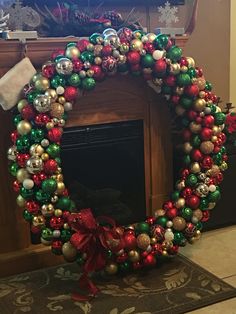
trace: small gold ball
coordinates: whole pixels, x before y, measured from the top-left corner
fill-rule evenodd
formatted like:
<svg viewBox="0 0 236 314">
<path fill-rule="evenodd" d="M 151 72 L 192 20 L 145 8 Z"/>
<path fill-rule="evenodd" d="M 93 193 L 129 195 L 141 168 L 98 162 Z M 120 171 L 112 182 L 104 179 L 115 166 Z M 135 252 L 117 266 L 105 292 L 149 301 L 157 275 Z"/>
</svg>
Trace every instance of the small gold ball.
<svg viewBox="0 0 236 314">
<path fill-rule="evenodd" d="M 45 77 L 42 76 L 42 77 L 35 81 L 35 88 L 40 91 L 47 91 L 45 90 L 49 89 L 50 85 L 50 81 Z"/>
<path fill-rule="evenodd" d="M 200 164 L 197 162 L 193 162 L 195 163 L 192 163 L 190 167 L 190 171 L 193 173 L 199 173 L 201 170 Z"/>
<path fill-rule="evenodd" d="M 29 178 L 30 176 L 30 175 L 26 169 L 22 168 L 18 170 L 16 174 L 17 181 L 21 183 L 23 183 L 24 180 Z"/>
<path fill-rule="evenodd" d="M 55 179 L 59 182 L 63 182 L 64 179 L 63 174 L 59 174 L 55 176 L 57 177 Z"/>
<path fill-rule="evenodd" d="M 154 237 L 152 238 L 150 238 L 150 244 L 156 244 L 157 243 L 157 239 Z"/>
<path fill-rule="evenodd" d="M 192 132 L 193 133 L 197 134 L 198 133 L 201 131 L 202 127 L 201 125 L 196 123 L 197 122 L 192 121 L 189 126 L 189 127 Z"/>
<path fill-rule="evenodd" d="M 57 183 L 57 188 L 56 193 L 60 195 L 61 194 L 63 193 L 65 189 L 65 185 L 63 181 L 62 183 L 61 181 Z"/>
<path fill-rule="evenodd" d="M 41 159 L 44 161 L 45 161 L 49 160 L 49 154 L 48 153 L 44 153 L 41 155 Z"/>
<path fill-rule="evenodd" d="M 185 204 L 185 199 L 183 198 L 179 198 L 175 203 L 176 208 L 179 208 L 177 209 L 182 208 L 183 208 Z"/>
<path fill-rule="evenodd" d="M 63 226 L 63 227 L 65 230 L 69 230 L 70 228 L 70 227 L 68 223 L 64 223 Z"/>
<path fill-rule="evenodd" d="M 129 258 L 130 261 L 133 262 L 138 262 L 140 260 L 140 256 L 139 252 L 135 250 L 131 250 L 128 254 Z"/>
<path fill-rule="evenodd" d="M 213 152 L 214 148 L 214 144 L 210 141 L 203 141 L 200 146 L 200 148 L 201 152 L 205 154 L 209 154 Z"/>
<path fill-rule="evenodd" d="M 193 149 L 192 145 L 188 142 L 187 142 L 183 144 L 183 151 L 187 154 L 189 154 L 192 150 Z"/>
<path fill-rule="evenodd" d="M 59 103 L 63 105 L 64 103 L 65 105 L 66 100 L 64 96 L 59 96 L 58 101 Z"/>
<path fill-rule="evenodd" d="M 19 112 L 21 112 L 21 111 L 28 103 L 29 102 L 25 99 L 22 99 L 18 102 L 17 107 Z"/>
<path fill-rule="evenodd" d="M 180 64 L 178 63 L 174 63 L 176 64 L 171 64 L 170 67 L 170 73 L 171 73 L 175 75 L 179 74 L 180 70 Z"/>
<path fill-rule="evenodd" d="M 46 128 L 49 130 L 53 128 L 54 127 L 54 123 L 53 122 L 49 122 L 46 124 Z"/>
<path fill-rule="evenodd" d="M 196 68 L 195 67 L 195 62 L 193 58 L 191 57 L 186 57 L 188 63 L 188 67 Z"/>
<path fill-rule="evenodd" d="M 16 201 L 17 205 L 20 207 L 25 207 L 26 201 L 21 195 L 18 195 Z"/>
<path fill-rule="evenodd" d="M 156 34 L 152 33 L 148 33 L 147 35 L 148 41 L 152 43 L 156 38 L 157 37 Z"/>
<path fill-rule="evenodd" d="M 196 83 L 200 91 L 203 91 L 205 89 L 206 85 L 206 80 L 204 78 L 200 77 L 198 79 L 197 77 Z M 204 93 L 205 95 L 205 92 Z"/>
<path fill-rule="evenodd" d="M 33 156 L 41 156 L 44 152 L 44 148 L 39 144 L 33 144 L 30 148 L 30 154 Z"/>
<path fill-rule="evenodd" d="M 199 98 L 195 100 L 194 105 L 194 109 L 198 111 L 199 112 L 204 111 L 204 110 L 206 106 L 206 101 L 204 99 L 200 98 Z"/>
<path fill-rule="evenodd" d="M 166 215 L 165 214 L 165 210 L 163 209 L 159 209 L 157 210 L 156 210 L 154 214 L 156 218 L 162 216 Z"/>
<path fill-rule="evenodd" d="M 97 56 L 101 56 L 101 52 L 103 48 L 103 46 L 101 45 L 95 45 L 94 48 L 94 54 L 97 58 Z"/>
<path fill-rule="evenodd" d="M 199 93 L 199 97 L 202 98 L 203 98 L 207 95 L 206 94 L 204 91 L 200 91 Z"/>
<path fill-rule="evenodd" d="M 51 204 L 44 204 L 43 206 L 42 204 L 41 211 L 43 216 L 48 217 L 52 216 L 54 212 L 54 206 Z"/>
<path fill-rule="evenodd" d="M 203 215 L 202 211 L 200 210 L 202 209 L 197 209 L 193 211 L 193 216 L 195 217 L 200 221 L 202 219 Z"/>
<path fill-rule="evenodd" d="M 31 129 L 32 129 L 31 125 L 28 121 L 24 120 L 21 120 L 17 125 L 17 130 L 20 135 L 25 135 L 29 133 L 30 133 Z"/>
<path fill-rule="evenodd" d="M 168 256 L 168 252 L 165 250 L 162 251 L 162 256 L 167 257 Z"/>
<path fill-rule="evenodd" d="M 45 93 L 45 95 L 50 97 L 52 101 L 52 102 L 56 102 L 56 101 L 58 97 L 58 96 L 55 89 L 47 89 Z"/>
<path fill-rule="evenodd" d="M 71 262 L 75 260 L 77 255 L 77 250 L 71 243 L 71 242 L 67 241 L 69 242 L 64 243 L 62 247 L 62 253 L 64 257 L 67 260 L 65 261 Z"/>
<path fill-rule="evenodd" d="M 182 87 L 178 87 L 180 86 L 176 87 L 176 94 L 178 95 L 182 95 L 184 92 L 184 88 Z"/>
<path fill-rule="evenodd" d="M 213 143 L 217 141 L 218 140 L 217 136 L 213 135 L 211 138 L 211 142 L 213 142 Z"/>
<path fill-rule="evenodd" d="M 55 209 L 54 214 L 56 217 L 61 217 L 63 213 L 61 209 Z"/>
<path fill-rule="evenodd" d="M 139 39 L 133 39 L 130 44 L 131 50 L 138 51 L 138 52 L 142 51 L 143 48 L 143 44 L 141 40 Z"/>
<path fill-rule="evenodd" d="M 181 66 L 180 71 L 184 73 L 186 73 L 188 71 L 188 67 L 186 66 Z"/>
<path fill-rule="evenodd" d="M 94 71 L 90 69 L 89 70 L 88 69 L 86 73 L 88 77 L 93 77 L 94 73 Z"/>
<path fill-rule="evenodd" d="M 105 266 L 105 272 L 110 275 L 113 275 L 117 273 L 118 269 L 118 268 L 117 264 L 116 264 L 112 262 L 111 262 Z"/>
<path fill-rule="evenodd" d="M 217 126 L 213 126 L 212 129 L 213 135 L 217 135 L 221 132 L 219 127 Z"/>
<path fill-rule="evenodd" d="M 45 218 L 41 215 L 37 215 L 39 216 L 34 216 L 32 222 L 33 225 L 36 226 L 40 226 L 40 227 L 44 225 L 45 225 Z"/>
<path fill-rule="evenodd" d="M 102 62 L 102 58 L 100 57 L 95 57 L 94 62 L 96 65 L 100 65 Z"/>
</svg>

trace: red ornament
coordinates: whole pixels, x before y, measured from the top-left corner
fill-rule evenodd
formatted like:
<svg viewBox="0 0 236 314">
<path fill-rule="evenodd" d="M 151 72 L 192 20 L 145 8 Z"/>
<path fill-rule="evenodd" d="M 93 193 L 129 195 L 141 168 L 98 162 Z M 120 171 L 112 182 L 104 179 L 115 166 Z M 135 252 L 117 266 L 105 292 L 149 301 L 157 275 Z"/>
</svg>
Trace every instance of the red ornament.
<svg viewBox="0 0 236 314">
<path fill-rule="evenodd" d="M 27 161 L 30 157 L 30 155 L 25 153 L 21 153 L 23 154 L 18 153 L 16 159 L 18 165 L 23 168 L 24 167 L 25 167 L 26 160 Z"/>
<path fill-rule="evenodd" d="M 154 224 L 156 219 L 153 217 L 148 217 L 146 220 L 146 221 L 149 225 L 153 225 Z"/>
<path fill-rule="evenodd" d="M 101 51 L 102 56 L 107 56 L 111 55 L 113 50 L 111 45 L 106 45 L 105 47 L 104 45 Z"/>
<path fill-rule="evenodd" d="M 184 93 L 191 97 L 194 97 L 198 96 L 199 92 L 199 89 L 197 85 L 193 84 L 188 86 L 187 86 L 184 91 L 186 92 Z"/>
<path fill-rule="evenodd" d="M 120 29 L 119 30 L 117 33 L 120 39 L 126 41 L 124 42 L 129 41 L 133 38 L 132 37 L 133 33 L 132 30 L 126 27 L 124 27 Z"/>
<path fill-rule="evenodd" d="M 157 238 L 159 242 L 160 241 L 164 239 L 165 230 L 166 229 L 161 226 L 161 225 L 157 225 L 152 227 L 152 232 L 153 236 Z M 173 208 L 168 211 L 170 211 L 174 210 L 174 208 Z"/>
<path fill-rule="evenodd" d="M 169 37 L 167 44 L 165 48 L 167 52 L 174 44 L 173 40 L 170 38 Z"/>
<path fill-rule="evenodd" d="M 173 95 L 171 98 L 171 102 L 175 105 L 178 105 L 180 98 L 181 97 L 177 95 Z"/>
<path fill-rule="evenodd" d="M 154 65 L 154 72 L 158 73 L 162 73 L 166 72 L 167 66 L 166 61 L 162 58 L 158 60 L 157 60 Z"/>
<path fill-rule="evenodd" d="M 177 245 L 173 245 L 170 249 L 169 247 L 169 252 L 168 250 L 169 254 L 173 255 L 177 254 L 179 250 L 179 246 Z"/>
<path fill-rule="evenodd" d="M 83 69 L 83 65 L 84 66 L 82 61 L 80 60 L 74 60 L 73 63 L 73 71 L 77 73 L 81 71 Z"/>
<path fill-rule="evenodd" d="M 39 186 L 42 182 L 44 180 L 48 177 L 47 176 L 45 173 L 40 173 L 38 174 L 34 174 L 32 177 L 33 180 L 35 185 Z"/>
<path fill-rule="evenodd" d="M 193 149 L 191 153 L 191 156 L 194 161 L 201 161 L 203 159 L 203 155 L 201 151 L 198 149 Z"/>
<path fill-rule="evenodd" d="M 15 144 L 17 139 L 18 139 L 19 136 L 17 130 L 16 130 L 12 132 L 10 136 L 11 137 L 11 141 Z"/>
<path fill-rule="evenodd" d="M 64 223 L 64 219 L 61 217 L 51 217 L 50 222 L 51 229 L 52 228 L 56 230 L 58 230 L 62 228 Z"/>
<path fill-rule="evenodd" d="M 175 208 L 171 208 L 166 211 L 166 216 L 170 219 L 172 219 L 178 215 L 178 209 L 174 207 Z"/>
<path fill-rule="evenodd" d="M 134 51 L 129 51 L 127 54 L 127 59 L 128 63 L 133 64 L 138 64 L 140 61 L 141 57 L 139 53 L 140 52 Z"/>
<path fill-rule="evenodd" d="M 62 216 L 63 220 L 66 222 L 67 222 L 69 217 L 70 217 L 71 213 L 69 211 L 65 210 L 64 209 Z"/>
<path fill-rule="evenodd" d="M 42 71 L 42 75 L 49 79 L 53 77 L 56 71 L 55 69 L 55 65 L 53 64 L 48 64 L 44 66 L 43 65 Z"/>
<path fill-rule="evenodd" d="M 86 50 L 88 45 L 90 44 L 89 40 L 85 39 L 80 39 L 77 43 L 76 45 L 77 47 L 80 51 L 81 52 L 85 51 Z"/>
<path fill-rule="evenodd" d="M 58 167 L 57 163 L 54 159 L 51 159 L 47 160 L 44 164 L 44 169 L 45 173 L 50 174 L 52 174 L 56 172 Z"/>
<path fill-rule="evenodd" d="M 55 127 L 51 129 L 48 132 L 48 138 L 51 142 L 55 142 L 56 143 L 60 142 L 62 135 L 63 132 L 61 128 L 57 128 Z"/>
<path fill-rule="evenodd" d="M 19 183 L 16 179 L 13 183 L 13 189 L 15 192 L 19 192 L 21 187 L 20 181 Z"/>
<path fill-rule="evenodd" d="M 203 76 L 203 72 L 202 68 L 197 67 L 195 68 L 196 72 L 196 76 L 198 77 L 202 77 Z"/>
<path fill-rule="evenodd" d="M 44 126 L 45 125 L 50 121 L 51 121 L 51 119 L 47 114 L 43 113 L 40 113 L 36 115 L 35 119 L 35 123 L 40 126 Z"/>
<path fill-rule="evenodd" d="M 79 92 L 78 88 L 77 88 L 73 86 L 68 86 L 65 88 L 64 95 L 65 99 L 68 101 L 73 101 L 78 97 L 79 93 Z"/>
<path fill-rule="evenodd" d="M 61 55 L 63 56 L 65 52 L 66 51 L 62 49 L 58 49 L 52 52 L 54 53 L 51 54 L 51 58 L 54 59 L 58 56 Z"/>
<path fill-rule="evenodd" d="M 206 141 L 211 139 L 213 133 L 212 129 L 205 127 L 203 128 L 202 129 L 200 133 L 200 136 L 202 140 Z"/>
<path fill-rule="evenodd" d="M 221 173 L 218 173 L 215 179 L 216 179 L 216 183 L 219 184 L 223 181 L 223 173 L 219 172 Z"/>
<path fill-rule="evenodd" d="M 155 256 L 151 255 L 153 254 L 148 254 L 144 260 L 143 261 L 144 266 L 148 267 L 152 267 L 156 265 L 156 260 Z"/>
<path fill-rule="evenodd" d="M 117 257 L 116 259 L 117 263 L 121 263 L 125 262 L 128 258 L 128 254 L 125 252 L 123 253 L 118 256 Z"/>
<path fill-rule="evenodd" d="M 209 220 L 210 216 L 210 211 L 209 210 L 205 210 L 203 211 L 202 212 L 202 216 L 203 214 L 201 221 L 203 222 L 207 222 Z"/>
<path fill-rule="evenodd" d="M 188 129 L 184 129 L 182 132 L 183 139 L 186 141 L 190 141 L 192 134 L 192 132 Z"/>
<path fill-rule="evenodd" d="M 22 118 L 26 120 L 30 120 L 34 119 L 35 115 L 35 111 L 33 107 L 29 104 L 26 105 L 22 108 L 21 113 Z"/>
<path fill-rule="evenodd" d="M 103 79 L 104 75 L 103 71 L 102 73 L 102 68 L 98 65 L 93 65 L 90 67 L 90 71 L 91 70 L 94 72 L 93 77 L 95 80 L 99 80 Z"/>
<path fill-rule="evenodd" d="M 196 231 L 197 230 L 195 225 L 193 223 L 189 222 L 186 224 L 186 227 L 184 231 L 185 236 L 189 237 L 189 238 L 193 237 Z"/>
<path fill-rule="evenodd" d="M 191 188 L 190 187 L 186 187 L 186 189 L 185 187 L 181 193 L 181 195 L 185 198 L 187 198 L 191 196 L 193 192 Z"/>
<path fill-rule="evenodd" d="M 42 227 L 38 226 L 31 225 L 31 228 L 30 229 L 33 234 L 37 235 L 41 233 L 41 228 Z"/>
<path fill-rule="evenodd" d="M 26 84 L 23 89 L 23 93 L 25 96 L 26 98 L 27 96 L 30 92 L 34 91 L 34 86 L 30 83 L 28 84 Z"/>
<path fill-rule="evenodd" d="M 218 137 L 221 141 L 223 145 L 225 143 L 227 138 L 225 134 L 225 132 L 224 134 L 223 132 L 219 134 Z"/>
<path fill-rule="evenodd" d="M 201 124 L 202 122 L 202 117 L 198 116 L 197 116 L 195 120 L 197 124 Z"/>
<path fill-rule="evenodd" d="M 171 87 L 175 86 L 176 82 L 176 77 L 174 75 L 171 75 L 167 76 L 164 80 L 164 81 L 166 85 Z"/>
<path fill-rule="evenodd" d="M 131 234 L 125 233 L 123 238 L 125 245 L 125 246 L 128 250 L 132 250 L 133 249 L 137 246 L 137 242 L 136 238 L 134 234 Z"/>
<path fill-rule="evenodd" d="M 213 116 L 212 115 L 208 115 L 204 117 L 202 123 L 205 127 L 210 128 L 212 128 L 214 124 L 215 120 Z"/>
<path fill-rule="evenodd" d="M 189 169 L 185 168 L 184 168 L 180 170 L 180 176 L 183 180 L 184 179 L 189 175 L 190 171 Z"/>
<path fill-rule="evenodd" d="M 116 70 L 117 66 L 117 60 L 112 56 L 107 56 L 102 59 L 102 68 L 104 72 L 114 72 Z"/>
<path fill-rule="evenodd" d="M 197 116 L 198 118 L 198 113 L 197 112 L 193 110 L 189 110 L 187 113 L 187 116 L 190 121 L 196 121 Z"/>
<path fill-rule="evenodd" d="M 191 196 L 186 199 L 186 205 L 190 207 L 192 209 L 197 209 L 199 207 L 200 203 L 200 198 L 198 196 L 194 195 Z"/>
<path fill-rule="evenodd" d="M 134 263 L 133 264 L 133 269 L 136 270 L 142 269 L 142 264 L 140 262 L 136 262 Z"/>
<path fill-rule="evenodd" d="M 201 164 L 202 168 L 206 169 L 210 169 L 213 165 L 213 161 L 211 157 L 209 156 L 205 156 L 202 161 Z"/>
<path fill-rule="evenodd" d="M 164 210 L 167 210 L 173 208 L 174 206 L 173 202 L 169 201 L 167 201 L 162 205 L 164 206 L 162 206 Z"/>
<path fill-rule="evenodd" d="M 39 204 L 37 202 L 33 201 L 27 201 L 26 205 L 26 209 L 27 209 L 29 213 L 33 214 L 37 214 L 40 208 Z"/>
<path fill-rule="evenodd" d="M 153 245 L 152 248 L 152 254 L 157 255 L 155 254 L 162 255 L 163 249 L 161 244 L 159 243 L 157 243 Z"/>
<path fill-rule="evenodd" d="M 188 64 L 188 61 L 186 57 L 181 57 L 181 59 L 179 61 L 180 66 L 183 67 L 181 66 L 186 66 L 187 68 Z"/>
<path fill-rule="evenodd" d="M 53 251 L 57 254 L 61 254 L 61 253 L 63 242 L 59 240 L 55 240 L 57 241 L 53 241 L 51 246 Z"/>
<path fill-rule="evenodd" d="M 148 53 L 152 54 L 155 50 L 155 48 L 153 44 L 149 42 L 148 42 L 146 43 L 145 43 L 143 47 Z"/>
</svg>

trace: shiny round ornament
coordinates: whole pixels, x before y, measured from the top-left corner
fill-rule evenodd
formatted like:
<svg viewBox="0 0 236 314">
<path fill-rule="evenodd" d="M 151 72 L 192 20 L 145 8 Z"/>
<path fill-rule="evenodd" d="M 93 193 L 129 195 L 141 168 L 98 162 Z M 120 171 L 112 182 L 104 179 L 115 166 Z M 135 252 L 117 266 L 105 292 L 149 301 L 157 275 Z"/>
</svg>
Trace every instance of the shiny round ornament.
<svg viewBox="0 0 236 314">
<path fill-rule="evenodd" d="M 75 261 L 77 254 L 77 250 L 69 241 L 65 243 L 64 243 L 62 247 L 62 253 L 66 261 L 71 262 Z"/>
<path fill-rule="evenodd" d="M 24 120 L 21 120 L 17 125 L 17 130 L 20 135 L 25 135 L 29 133 L 30 133 L 31 129 L 32 129 L 31 125 L 28 121 Z"/>
<path fill-rule="evenodd" d="M 58 74 L 63 75 L 70 75 L 72 73 L 73 69 L 73 64 L 71 60 L 67 58 L 61 58 L 56 64 L 56 70 Z"/>
<path fill-rule="evenodd" d="M 49 90 L 50 84 L 50 82 L 48 78 L 42 76 L 42 77 L 37 80 L 36 80 L 34 84 L 36 89 L 41 92 L 46 91 L 48 88 Z"/>
<path fill-rule="evenodd" d="M 61 118 L 63 117 L 64 113 L 64 108 L 62 104 L 58 103 L 54 102 L 56 103 L 52 103 L 51 106 L 50 115 L 54 118 L 62 119 Z"/>
<path fill-rule="evenodd" d="M 131 250 L 130 252 L 129 250 L 128 257 L 129 255 L 129 260 L 132 262 L 136 262 L 140 261 L 140 255 L 138 251 L 136 250 Z"/>
<path fill-rule="evenodd" d="M 201 183 L 197 185 L 195 189 L 196 196 L 197 195 L 201 197 L 206 197 L 208 195 L 209 191 L 209 189 L 207 185 L 203 183 Z"/>
<path fill-rule="evenodd" d="M 13 161 L 15 161 L 17 156 L 17 147 L 14 145 L 10 147 L 7 152 L 7 156 L 8 160 Z"/>
<path fill-rule="evenodd" d="M 150 238 L 147 234 L 143 233 L 144 234 L 139 234 L 137 237 L 137 246 L 143 250 L 146 250 L 150 244 Z"/>
<path fill-rule="evenodd" d="M 26 178 L 28 179 L 24 179 L 23 183 L 23 187 L 26 189 L 28 189 L 28 190 L 33 188 L 34 186 L 34 181 L 30 179 Z"/>
<path fill-rule="evenodd" d="M 34 156 L 30 158 L 26 163 L 26 168 L 29 173 L 34 174 L 38 173 L 38 172 L 42 171 L 43 167 L 43 162 L 41 158 L 37 156 Z"/>
<path fill-rule="evenodd" d="M 109 262 L 105 267 L 105 272 L 110 275 L 113 275 L 117 273 L 118 272 L 118 268 L 117 264 L 113 262 Z"/>
<path fill-rule="evenodd" d="M 75 60 L 79 58 L 80 54 L 80 53 L 79 49 L 75 46 L 70 46 L 72 47 L 67 47 L 66 51 L 65 52 L 65 56 L 70 59 L 73 60 Z"/>
<path fill-rule="evenodd" d="M 179 216 L 178 216 L 174 218 L 173 221 L 173 228 L 178 231 L 180 231 L 184 230 L 186 226 L 186 222 L 184 218 Z"/>
<path fill-rule="evenodd" d="M 29 178 L 30 177 L 29 173 L 26 169 L 22 168 L 18 170 L 16 174 L 17 181 L 21 183 L 23 183 L 24 180 Z"/>
<path fill-rule="evenodd" d="M 117 63 L 116 59 L 112 56 L 107 56 L 102 59 L 102 67 L 103 71 L 107 72 L 111 72 L 115 71 L 117 67 Z"/>
<path fill-rule="evenodd" d="M 38 95 L 34 100 L 33 104 L 34 104 L 35 109 L 39 112 L 43 113 L 49 111 L 50 109 L 51 104 L 51 100 L 50 96 L 44 95 Z"/>
</svg>

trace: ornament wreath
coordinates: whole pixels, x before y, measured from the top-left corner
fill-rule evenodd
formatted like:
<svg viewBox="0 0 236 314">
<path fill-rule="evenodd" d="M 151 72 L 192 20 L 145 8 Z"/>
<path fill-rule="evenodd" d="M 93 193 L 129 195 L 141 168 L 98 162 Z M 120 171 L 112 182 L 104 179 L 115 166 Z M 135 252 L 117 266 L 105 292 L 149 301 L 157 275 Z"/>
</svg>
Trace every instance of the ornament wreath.
<svg viewBox="0 0 236 314">
<path fill-rule="evenodd" d="M 24 89 L 24 98 L 19 101 L 14 119 L 16 129 L 11 135 L 12 145 L 8 151 L 8 158 L 10 162 L 10 173 L 16 177 L 12 187 L 18 193 L 17 204 L 24 209 L 23 216 L 31 225 L 31 232 L 41 235 L 41 242 L 46 245 L 51 245 L 52 251 L 57 255 L 62 254 L 67 261 L 75 261 L 83 267 L 85 281 L 89 272 L 103 270 L 109 274 L 125 272 L 131 269 L 135 270 L 156 265 L 159 257 L 173 256 L 177 253 L 180 246 L 185 246 L 187 242 L 192 243 L 200 237 L 203 222 L 207 221 L 213 208 L 220 197 L 219 185 L 224 177 L 222 173 L 227 167 L 227 157 L 224 145 L 227 136 L 223 132 L 225 120 L 225 115 L 217 105 L 217 97 L 211 92 L 212 86 L 204 77 L 202 69 L 196 66 L 192 57 L 183 57 L 181 48 L 177 47 L 168 36 L 162 34 L 158 35 L 122 28 L 117 32 L 113 29 L 107 29 L 101 34 L 95 33 L 88 38 L 69 43 L 64 50 L 59 50 L 52 53 L 51 60 L 43 64 L 41 72 L 34 75 L 31 81 Z M 183 154 L 182 169 L 169 200 L 164 203 L 162 209 L 157 209 L 154 216 L 128 226 L 119 226 L 109 217 L 94 217 L 91 209 L 84 209 L 77 211 L 63 180 L 60 156 L 60 144 L 68 112 L 79 95 L 84 91 L 93 90 L 97 82 L 118 73 L 122 75 L 129 74 L 136 76 L 141 75 L 157 92 L 165 97 L 183 126 L 181 131 Z M 92 292 L 96 294 L 96 289 L 92 286 Z"/>
</svg>

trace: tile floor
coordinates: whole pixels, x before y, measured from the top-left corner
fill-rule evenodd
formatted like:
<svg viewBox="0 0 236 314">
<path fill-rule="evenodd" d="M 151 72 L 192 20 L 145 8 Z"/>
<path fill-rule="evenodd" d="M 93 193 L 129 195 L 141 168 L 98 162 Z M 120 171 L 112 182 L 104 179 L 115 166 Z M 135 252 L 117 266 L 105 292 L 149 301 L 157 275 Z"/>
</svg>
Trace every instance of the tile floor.
<svg viewBox="0 0 236 314">
<path fill-rule="evenodd" d="M 181 250 L 181 253 L 201 266 L 233 286 L 236 287 L 236 243 L 235 245 L 236 237 L 236 225 L 207 232 L 203 234 L 201 239 L 196 243 L 192 246 L 189 245 Z M 188 312 L 188 314 L 236 314 L 236 297 L 228 300 L 211 305 L 194 311 Z"/>
</svg>

